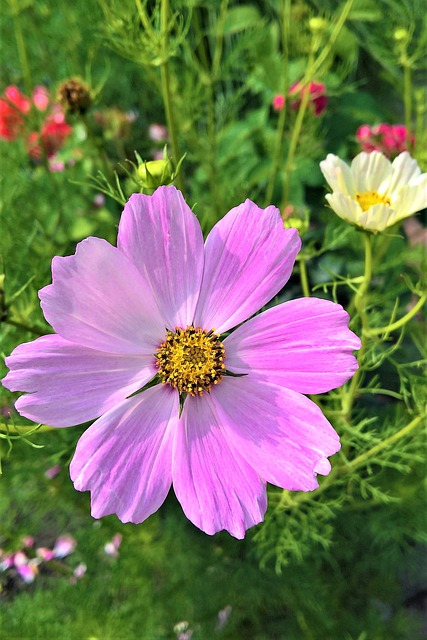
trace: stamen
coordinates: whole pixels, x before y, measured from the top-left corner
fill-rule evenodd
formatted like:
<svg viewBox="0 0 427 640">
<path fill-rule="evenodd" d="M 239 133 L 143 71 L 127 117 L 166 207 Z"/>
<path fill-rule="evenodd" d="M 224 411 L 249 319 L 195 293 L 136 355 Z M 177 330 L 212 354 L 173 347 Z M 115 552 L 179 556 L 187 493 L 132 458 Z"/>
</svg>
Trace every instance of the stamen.
<svg viewBox="0 0 427 640">
<path fill-rule="evenodd" d="M 174 332 L 167 329 L 165 341 L 159 347 L 155 355 L 157 360 L 156 365 L 162 384 L 169 384 L 181 393 L 186 393 L 193 396 L 202 394 L 221 381 L 225 371 L 225 352 L 224 347 L 214 329 L 208 331 L 192 326 L 185 328 L 176 327 Z"/>
<path fill-rule="evenodd" d="M 391 205 L 391 200 L 384 195 L 380 195 L 378 192 L 374 191 L 362 192 L 364 193 L 356 192 L 356 199 L 359 204 L 364 212 L 365 212 L 371 207 L 377 204 L 384 204 Z"/>
</svg>

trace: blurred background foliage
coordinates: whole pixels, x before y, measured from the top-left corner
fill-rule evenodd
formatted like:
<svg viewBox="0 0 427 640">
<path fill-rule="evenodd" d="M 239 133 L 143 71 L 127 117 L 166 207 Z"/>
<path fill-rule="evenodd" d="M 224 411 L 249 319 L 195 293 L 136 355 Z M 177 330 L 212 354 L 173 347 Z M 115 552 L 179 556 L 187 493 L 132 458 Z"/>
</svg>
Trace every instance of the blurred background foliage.
<svg viewBox="0 0 427 640">
<path fill-rule="evenodd" d="M 169 126 L 168 150 L 175 165 L 185 153 L 178 180 L 206 232 L 232 207 L 249 197 L 261 205 L 275 203 L 303 229 L 304 253 L 315 295 L 332 298 L 347 306 L 351 297 L 351 281 L 363 272 L 360 235 L 324 207 L 324 180 L 317 164 L 330 152 L 349 159 L 359 152 L 355 132 L 362 123 L 409 123 L 417 138 L 413 153 L 425 172 L 427 167 L 425 114 L 426 32 L 423 2 L 389 0 L 276 1 L 174 0 L 163 24 L 160 1 L 7 0 L 0 20 L 1 88 L 15 84 L 29 97 L 37 84 L 46 86 L 54 102 L 61 81 L 79 77 L 90 87 L 93 104 L 87 114 L 66 116 L 74 131 L 59 152 L 64 171 L 50 171 L 46 163 L 30 160 L 26 140 L 0 141 L 2 309 L 2 353 L 6 355 L 19 343 L 50 331 L 39 308 L 37 291 L 50 281 L 51 257 L 73 253 L 76 243 L 90 234 L 115 242 L 121 197 L 145 188 L 131 163 L 152 160 L 165 143 L 150 139 L 149 128 L 153 123 Z M 425 625 L 425 511 L 423 441 L 413 430 L 386 449 L 382 444 L 423 410 L 423 327 L 418 319 L 396 337 L 372 343 L 367 358 L 371 367 L 350 426 L 342 424 L 344 445 L 357 451 L 351 472 L 337 473 L 314 494 L 292 494 L 270 488 L 268 518 L 240 543 L 223 534 L 207 537 L 187 522 L 172 494 L 164 507 L 141 526 L 123 525 L 114 516 L 96 522 L 89 516 L 89 496 L 74 492 L 66 470 L 82 427 L 32 435 L 28 441 L 14 437 L 28 424 L 11 409 L 16 394 L 2 392 L 0 405 L 7 429 L 0 434 L 3 473 L 0 497 L 0 548 L 17 551 L 25 534 L 35 536 L 38 545 L 48 546 L 65 530 L 79 541 L 72 560 L 88 563 L 88 573 L 75 585 L 57 569 L 44 570 L 30 586 L 16 575 L 0 573 L 0 623 L 4 638 L 110 639 L 282 639 L 411 640 L 422 636 Z M 399 233 L 376 241 L 375 326 L 385 326 L 394 312 L 402 316 L 422 275 L 426 249 Z M 325 83 L 329 106 L 319 118 L 309 110 L 272 109 L 272 100 L 303 78 Z M 107 558 L 101 545 L 118 531 L 124 535 L 119 558 Z M 275 302 L 302 295 L 298 271 Z M 333 408 L 339 392 L 331 392 L 322 407 L 334 424 Z M 50 481 L 44 471 L 59 463 L 62 471 Z M 40 126 L 41 114 L 31 110 L 31 127 Z M 103 186 L 119 200 L 99 198 Z M 412 95 L 404 91 L 409 80 Z"/>
</svg>

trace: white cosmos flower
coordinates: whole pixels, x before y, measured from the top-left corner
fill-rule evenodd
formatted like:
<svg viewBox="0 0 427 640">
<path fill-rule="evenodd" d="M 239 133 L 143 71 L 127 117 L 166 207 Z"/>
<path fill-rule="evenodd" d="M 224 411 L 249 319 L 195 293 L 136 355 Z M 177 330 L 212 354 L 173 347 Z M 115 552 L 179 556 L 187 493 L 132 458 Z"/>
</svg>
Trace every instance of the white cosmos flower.
<svg viewBox="0 0 427 640">
<path fill-rule="evenodd" d="M 417 162 L 406 152 L 401 153 L 392 163 L 382 153 L 376 151 L 369 153 L 363 152 L 357 155 L 349 166 L 337 156 L 330 154 L 320 163 L 320 167 L 333 192 L 326 195 L 328 202 L 337 215 L 355 225 L 375 233 L 393 225 L 400 220 L 427 207 L 427 173 L 422 174 Z"/>
</svg>

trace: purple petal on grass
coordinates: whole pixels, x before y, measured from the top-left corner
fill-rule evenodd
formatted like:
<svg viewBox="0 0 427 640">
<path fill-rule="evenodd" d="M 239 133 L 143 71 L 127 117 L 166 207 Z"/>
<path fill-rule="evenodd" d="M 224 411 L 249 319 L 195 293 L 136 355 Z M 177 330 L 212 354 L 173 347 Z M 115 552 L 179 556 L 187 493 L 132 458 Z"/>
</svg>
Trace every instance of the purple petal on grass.
<svg viewBox="0 0 427 640">
<path fill-rule="evenodd" d="M 167 327 L 172 330 L 177 326 L 184 328 L 192 323 L 200 288 L 203 270 L 203 238 L 199 222 L 185 201 L 181 193 L 172 187 L 159 187 L 152 196 L 133 194 L 125 206 L 119 226 L 117 246 L 136 266 L 146 280 L 150 283 Z"/>
<path fill-rule="evenodd" d="M 195 315 L 195 325 L 208 329 L 214 328 L 220 333 L 233 327 L 245 320 L 277 294 L 289 279 L 295 259 L 301 245 L 301 241 L 295 229 L 284 229 L 279 210 L 272 206 L 262 209 L 249 200 L 233 209 L 214 226 L 206 241 L 205 250 L 205 267 L 200 296 Z"/>
<path fill-rule="evenodd" d="M 324 459 L 340 450 L 339 437 L 322 413 L 319 407 L 303 395 L 281 387 L 252 379 L 248 376 L 237 378 L 227 377 L 217 386 L 212 389 L 207 400 L 214 407 L 218 420 L 222 424 L 228 442 L 264 480 L 285 489 L 308 491 L 318 487 L 316 473 L 322 473 L 327 467 Z"/>
<path fill-rule="evenodd" d="M 55 257 L 52 262 L 53 283 L 42 289 L 39 294 L 45 317 L 59 335 L 66 339 L 90 348 L 113 353 L 152 354 L 164 336 L 164 325 L 149 286 L 133 264 L 117 249 L 104 240 L 97 238 L 88 238 L 77 245 L 75 256 Z"/>
<path fill-rule="evenodd" d="M 17 400 L 16 408 L 20 414 L 32 420 L 58 427 L 75 425 L 100 416 L 146 384 L 157 372 L 152 355 L 139 355 L 106 353 L 77 345 L 56 335 L 48 335 L 18 346 L 5 361 L 10 371 L 3 380 L 3 385 L 10 390 L 28 392 Z"/>
<path fill-rule="evenodd" d="M 179 407 L 179 397 L 177 392 L 166 386 L 155 386 L 123 402 L 96 421 L 80 438 L 70 468 L 70 474 L 76 489 L 80 491 L 91 490 L 92 515 L 96 518 L 111 514 L 117 514 L 121 521 L 139 523 L 155 512 L 164 501 L 170 488 L 172 479 L 172 438 L 177 427 Z"/>
<path fill-rule="evenodd" d="M 202 398 L 192 397 L 186 399 L 174 442 L 173 459 L 173 484 L 175 492 L 187 518 L 203 531 L 210 535 L 224 529 L 237 538 L 243 538 L 246 530 L 262 521 L 266 508 L 266 494 L 265 485 L 254 471 L 245 461 L 238 452 L 231 449 L 227 441 L 226 435 L 213 413 L 210 404 L 206 402 L 208 395 Z"/>
<path fill-rule="evenodd" d="M 280 385 L 301 393 L 323 393 L 340 386 L 352 376 L 358 367 L 356 359 L 351 352 L 360 348 L 361 343 L 358 337 L 348 329 L 349 316 L 341 306 L 327 300 L 312 298 L 305 298 L 287 302 L 274 307 L 247 321 L 224 340 L 227 369 L 235 373 L 253 373 L 267 381 Z"/>
</svg>

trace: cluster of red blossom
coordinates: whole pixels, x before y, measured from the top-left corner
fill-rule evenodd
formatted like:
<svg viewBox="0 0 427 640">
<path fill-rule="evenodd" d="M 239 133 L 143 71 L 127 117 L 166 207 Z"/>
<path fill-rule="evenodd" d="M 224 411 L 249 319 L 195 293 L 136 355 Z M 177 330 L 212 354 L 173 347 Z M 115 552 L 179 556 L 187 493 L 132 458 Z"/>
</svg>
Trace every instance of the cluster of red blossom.
<svg viewBox="0 0 427 640">
<path fill-rule="evenodd" d="M 328 102 L 326 95 L 326 86 L 322 83 L 313 81 L 308 85 L 304 85 L 300 82 L 296 82 L 291 85 L 288 93 L 289 105 L 290 109 L 297 111 L 300 107 L 302 99 L 307 92 L 309 93 L 309 107 L 313 109 L 314 115 L 319 116 L 324 112 L 327 106 Z M 282 94 L 276 94 L 273 99 L 272 104 L 274 111 L 281 111 L 284 107 L 286 103 L 286 97 Z"/>
<path fill-rule="evenodd" d="M 405 125 L 391 125 L 387 123 L 383 123 L 371 127 L 370 125 L 363 125 L 359 127 L 356 133 L 356 137 L 362 151 L 380 151 L 389 158 L 393 158 L 403 152 L 409 150 L 415 143 L 415 139 L 414 135 L 409 133 Z"/>
<path fill-rule="evenodd" d="M 24 95 L 15 85 L 7 87 L 3 95 L 0 99 L 0 138 L 11 141 L 21 137 L 25 138 L 28 152 L 31 158 L 38 161 L 45 157 L 50 161 L 54 160 L 55 155 L 63 145 L 65 141 L 72 132 L 72 127 L 66 122 L 63 108 L 58 104 L 52 104 L 45 86 L 39 86 L 34 89 L 31 99 Z M 29 117 L 33 107 L 38 111 L 46 114 L 38 131 L 31 131 L 31 122 L 34 120 Z M 55 168 L 54 164 L 50 163 L 51 168 Z"/>
</svg>

